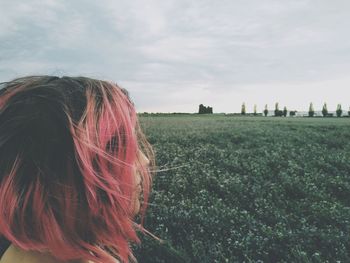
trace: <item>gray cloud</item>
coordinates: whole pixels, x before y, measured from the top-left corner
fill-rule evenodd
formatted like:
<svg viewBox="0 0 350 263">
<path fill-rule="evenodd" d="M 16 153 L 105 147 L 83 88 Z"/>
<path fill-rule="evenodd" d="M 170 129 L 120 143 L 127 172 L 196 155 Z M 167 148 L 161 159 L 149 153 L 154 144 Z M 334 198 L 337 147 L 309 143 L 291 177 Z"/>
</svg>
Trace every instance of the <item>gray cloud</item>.
<svg viewBox="0 0 350 263">
<path fill-rule="evenodd" d="M 350 79 L 347 72 L 350 68 L 350 39 L 348 32 L 350 21 L 348 14 L 350 4 L 345 0 L 325 1 L 300 0 L 286 1 L 268 0 L 234 1 L 224 0 L 220 1 L 198 0 L 193 1 L 177 0 L 149 0 L 121 1 L 117 0 L 85 1 L 52 0 L 43 2 L 38 0 L 24 2 L 17 0 L 3 0 L 0 5 L 0 80 L 7 80 L 21 75 L 30 74 L 83 75 L 116 81 L 129 90 L 139 111 L 177 111 L 196 112 L 199 102 L 213 106 L 216 112 L 224 111 L 228 112 L 239 111 L 243 100 L 249 105 L 257 104 L 261 109 L 267 102 L 272 106 L 275 100 L 291 108 L 306 109 L 312 100 L 317 108 L 325 99 L 331 107 L 341 102 L 348 108 Z"/>
</svg>

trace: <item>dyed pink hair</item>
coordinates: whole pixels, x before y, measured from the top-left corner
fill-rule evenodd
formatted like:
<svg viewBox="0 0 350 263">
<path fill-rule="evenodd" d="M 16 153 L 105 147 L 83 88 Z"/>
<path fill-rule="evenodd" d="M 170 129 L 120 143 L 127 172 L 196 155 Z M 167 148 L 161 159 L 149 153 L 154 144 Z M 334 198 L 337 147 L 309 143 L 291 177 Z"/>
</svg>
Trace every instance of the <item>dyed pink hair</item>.
<svg viewBox="0 0 350 263">
<path fill-rule="evenodd" d="M 143 228 L 143 220 L 147 205 L 152 179 L 151 171 L 141 163 L 138 152 L 142 150 L 151 163 L 150 167 L 154 167 L 154 154 L 151 147 L 142 133 L 134 107 L 126 92 L 113 83 L 82 77 L 74 77 L 30 76 L 3 83 L 0 100 L 0 234 L 17 246 L 25 250 L 47 251 L 60 260 L 85 259 L 98 263 L 112 263 L 117 258 L 123 262 L 136 261 L 128 242 L 140 242 L 135 230 L 147 231 Z M 136 169 L 142 177 L 143 203 L 141 210 L 141 225 L 134 221 L 133 201 L 136 185 L 134 174 Z"/>
</svg>

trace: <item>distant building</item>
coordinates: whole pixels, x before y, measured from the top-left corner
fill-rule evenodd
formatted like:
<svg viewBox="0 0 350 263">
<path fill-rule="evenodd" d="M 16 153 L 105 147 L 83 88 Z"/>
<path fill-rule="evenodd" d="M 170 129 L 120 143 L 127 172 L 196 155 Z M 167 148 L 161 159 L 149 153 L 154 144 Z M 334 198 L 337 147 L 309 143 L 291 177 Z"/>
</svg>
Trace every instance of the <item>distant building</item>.
<svg viewBox="0 0 350 263">
<path fill-rule="evenodd" d="M 213 108 L 208 106 L 209 107 L 207 107 L 202 104 L 199 105 L 199 109 L 198 113 L 201 114 L 213 114 Z"/>
</svg>

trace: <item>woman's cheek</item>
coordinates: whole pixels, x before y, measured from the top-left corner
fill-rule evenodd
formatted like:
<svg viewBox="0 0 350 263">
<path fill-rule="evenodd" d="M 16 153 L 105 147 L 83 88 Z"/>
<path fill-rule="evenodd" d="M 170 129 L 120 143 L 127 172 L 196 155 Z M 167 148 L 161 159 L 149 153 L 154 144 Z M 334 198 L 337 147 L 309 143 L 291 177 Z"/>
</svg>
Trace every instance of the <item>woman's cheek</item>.
<svg viewBox="0 0 350 263">
<path fill-rule="evenodd" d="M 139 197 L 140 199 L 140 194 L 137 190 L 134 194 L 133 201 L 133 214 L 136 215 L 139 213 L 140 207 L 140 202 Z"/>
</svg>

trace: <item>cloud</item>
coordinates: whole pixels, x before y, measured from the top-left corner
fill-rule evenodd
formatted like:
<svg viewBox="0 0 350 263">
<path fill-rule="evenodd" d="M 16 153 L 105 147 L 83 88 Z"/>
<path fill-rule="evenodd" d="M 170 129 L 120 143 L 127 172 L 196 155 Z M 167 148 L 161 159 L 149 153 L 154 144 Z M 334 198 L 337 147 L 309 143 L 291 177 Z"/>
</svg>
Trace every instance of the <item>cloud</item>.
<svg viewBox="0 0 350 263">
<path fill-rule="evenodd" d="M 118 0 L 86 1 L 51 0 L 43 2 L 38 0 L 23 1 L 15 0 L 2 0 L 0 8 L 0 79 L 5 80 L 26 74 L 84 75 L 116 81 L 133 92 L 141 111 L 148 109 L 156 111 L 192 111 L 201 100 L 224 110 L 240 109 L 241 100 L 264 104 L 270 97 L 274 100 L 282 99 L 292 88 L 296 90 L 303 89 L 306 98 L 316 97 L 316 89 L 322 90 L 325 82 L 332 86 L 333 94 L 346 94 L 345 87 L 350 85 L 350 80 L 346 77 L 350 68 L 350 38 L 348 34 L 350 19 L 347 13 L 350 3 L 344 0 L 338 0 L 331 3 L 325 0 L 315 2 L 310 0 L 281 1 L 273 0 L 262 1 L 224 0 L 215 2 L 208 0 L 148 0 L 122 1 Z M 328 95 L 334 103 L 343 99 L 344 95 Z M 290 107 L 300 107 L 295 98 L 290 96 Z"/>
</svg>

